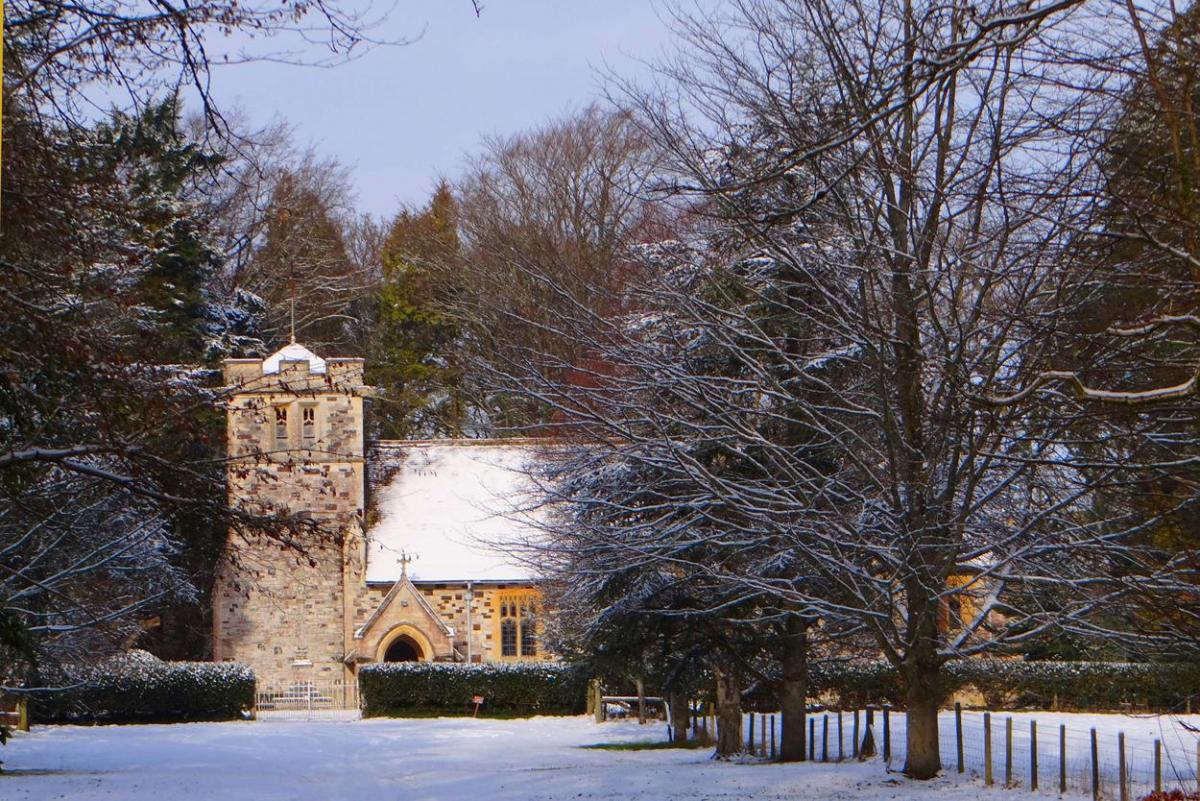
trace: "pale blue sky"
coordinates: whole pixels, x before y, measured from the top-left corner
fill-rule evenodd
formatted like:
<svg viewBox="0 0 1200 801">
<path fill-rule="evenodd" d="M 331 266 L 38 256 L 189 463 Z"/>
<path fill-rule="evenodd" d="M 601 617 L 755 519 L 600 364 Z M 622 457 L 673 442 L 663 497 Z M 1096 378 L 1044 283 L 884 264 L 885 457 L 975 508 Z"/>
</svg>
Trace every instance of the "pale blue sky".
<svg viewBox="0 0 1200 801">
<path fill-rule="evenodd" d="M 327 70 L 261 62 L 216 70 L 216 97 L 243 106 L 254 123 L 266 123 L 278 114 L 294 125 L 297 141 L 313 143 L 320 154 L 334 155 L 353 168 L 361 210 L 390 217 L 402 202 L 423 203 L 440 173 L 453 177 L 461 168 L 464 154 L 476 148 L 483 134 L 511 134 L 583 105 L 600 95 L 600 72 L 607 67 L 626 76 L 646 73 L 639 60 L 655 58 L 670 41 L 670 33 L 651 0 L 485 0 L 482 15 L 476 18 L 470 0 L 400 0 L 380 34 L 393 39 L 425 31 L 420 40 L 407 46 L 378 48 L 356 61 Z"/>
</svg>

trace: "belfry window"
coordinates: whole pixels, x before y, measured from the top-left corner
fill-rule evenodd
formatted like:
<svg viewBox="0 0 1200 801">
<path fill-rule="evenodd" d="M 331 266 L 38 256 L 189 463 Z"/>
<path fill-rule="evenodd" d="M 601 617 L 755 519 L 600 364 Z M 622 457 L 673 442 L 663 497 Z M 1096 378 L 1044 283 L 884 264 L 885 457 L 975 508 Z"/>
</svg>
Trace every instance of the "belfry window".
<svg viewBox="0 0 1200 801">
<path fill-rule="evenodd" d="M 315 448 L 317 440 L 316 415 L 316 407 L 312 405 L 302 406 L 301 429 L 302 440 L 304 448 Z"/>
<path fill-rule="evenodd" d="M 275 437 L 276 447 L 287 448 L 289 444 L 288 409 L 285 405 L 274 406 L 275 422 Z"/>
<path fill-rule="evenodd" d="M 505 658 L 532 658 L 538 655 L 538 645 L 537 622 L 535 612 L 538 594 L 528 590 L 499 593 L 499 629 L 500 657 Z"/>
</svg>

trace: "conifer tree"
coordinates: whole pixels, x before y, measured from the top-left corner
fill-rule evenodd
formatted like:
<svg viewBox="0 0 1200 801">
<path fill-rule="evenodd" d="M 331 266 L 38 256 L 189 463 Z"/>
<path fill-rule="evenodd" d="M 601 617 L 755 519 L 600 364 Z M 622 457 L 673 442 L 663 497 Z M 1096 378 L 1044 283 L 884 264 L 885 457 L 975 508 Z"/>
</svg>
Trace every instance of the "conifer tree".
<svg viewBox="0 0 1200 801">
<path fill-rule="evenodd" d="M 468 423 L 461 391 L 462 372 L 456 354 L 457 329 L 444 312 L 448 292 L 447 277 L 455 273 L 451 267 L 459 256 L 455 201 L 448 184 L 440 183 L 426 206 L 419 210 L 405 209 L 398 214 L 390 228 L 381 255 L 383 275 L 379 291 L 376 329 L 368 366 L 368 380 L 383 390 L 374 410 L 375 435 L 385 438 L 424 438 L 462 435 Z"/>
</svg>

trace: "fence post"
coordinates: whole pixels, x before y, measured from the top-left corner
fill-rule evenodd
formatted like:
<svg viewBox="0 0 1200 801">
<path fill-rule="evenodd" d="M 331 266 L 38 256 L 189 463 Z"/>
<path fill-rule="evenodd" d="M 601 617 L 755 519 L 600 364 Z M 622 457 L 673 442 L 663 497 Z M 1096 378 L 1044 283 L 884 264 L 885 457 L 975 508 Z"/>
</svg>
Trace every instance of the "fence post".
<svg viewBox="0 0 1200 801">
<path fill-rule="evenodd" d="M 809 724 L 809 762 L 815 761 L 815 717 L 810 716 L 808 720 Z"/>
<path fill-rule="evenodd" d="M 823 747 L 822 752 L 822 762 L 829 762 L 829 722 L 828 715 L 824 714 L 822 719 L 823 723 L 822 742 Z"/>
<path fill-rule="evenodd" d="M 592 688 L 593 694 L 594 722 L 598 724 L 605 722 L 606 716 L 606 711 L 603 699 L 603 691 L 601 683 L 598 679 L 593 682 Z"/>
<path fill-rule="evenodd" d="M 760 750 L 763 757 L 768 757 L 767 744 L 767 734 L 768 716 L 764 714 L 760 718 Z M 773 716 L 771 716 L 772 737 L 773 739 Z"/>
<path fill-rule="evenodd" d="M 1066 745 L 1066 725 L 1061 724 L 1059 734 L 1059 788 L 1060 794 L 1065 794 L 1067 790 L 1067 768 Z"/>
<path fill-rule="evenodd" d="M 840 707 L 837 713 L 837 722 L 838 754 L 837 758 L 838 762 L 843 761 L 844 757 L 843 717 Z"/>
<path fill-rule="evenodd" d="M 28 698 L 21 696 L 17 701 L 17 705 L 16 709 L 18 718 L 17 725 L 17 729 L 22 732 L 29 732 L 30 728 L 28 708 Z"/>
<path fill-rule="evenodd" d="M 689 710 L 691 714 L 691 724 L 692 738 L 697 739 L 699 729 L 698 718 L 698 712 L 695 700 L 691 699 L 689 702 Z"/>
<path fill-rule="evenodd" d="M 1162 793 L 1162 777 L 1161 754 L 1161 741 L 1157 739 L 1154 742 L 1154 788 L 1156 793 Z"/>
<path fill-rule="evenodd" d="M 955 706 L 956 749 L 957 763 L 957 772 L 963 774 L 965 769 L 964 762 L 964 752 L 961 703 L 956 701 Z"/>
<path fill-rule="evenodd" d="M 1030 790 L 1035 792 L 1038 788 L 1038 759 L 1037 736 L 1037 726 L 1036 721 L 1031 721 L 1030 724 L 1030 785 Z"/>
<path fill-rule="evenodd" d="M 1098 746 L 1097 733 L 1096 729 L 1092 728 L 1090 733 L 1091 741 L 1092 779 L 1092 791 L 1093 801 L 1099 801 L 1100 796 Z"/>
<path fill-rule="evenodd" d="M 884 751 L 883 755 L 885 763 L 890 763 L 891 759 L 891 742 L 890 719 L 890 704 L 883 705 L 883 737 L 884 743 L 883 747 Z"/>
<path fill-rule="evenodd" d="M 1005 787 L 1011 787 L 1013 783 L 1012 778 L 1012 766 L 1013 720 L 1011 716 L 1006 718 L 1006 734 L 1005 757 Z"/>
<path fill-rule="evenodd" d="M 853 758 L 857 759 L 859 755 L 859 711 L 856 707 L 853 711 L 852 744 L 852 754 Z"/>
<path fill-rule="evenodd" d="M 773 762 L 777 756 L 776 750 L 775 727 L 775 715 L 770 715 L 770 758 Z"/>
<path fill-rule="evenodd" d="M 1118 774 L 1120 787 L 1119 788 L 1119 795 L 1120 801 L 1128 801 L 1127 772 L 1125 757 L 1125 737 L 1124 732 L 1118 732 L 1118 743 L 1119 769 Z"/>
<path fill-rule="evenodd" d="M 750 712 L 749 715 L 748 734 L 747 741 L 747 749 L 750 754 L 754 755 L 755 714 L 754 712 Z"/>
<path fill-rule="evenodd" d="M 994 785 L 992 751 L 992 741 L 991 718 L 990 712 L 984 712 L 984 747 L 985 769 L 985 785 Z"/>
</svg>

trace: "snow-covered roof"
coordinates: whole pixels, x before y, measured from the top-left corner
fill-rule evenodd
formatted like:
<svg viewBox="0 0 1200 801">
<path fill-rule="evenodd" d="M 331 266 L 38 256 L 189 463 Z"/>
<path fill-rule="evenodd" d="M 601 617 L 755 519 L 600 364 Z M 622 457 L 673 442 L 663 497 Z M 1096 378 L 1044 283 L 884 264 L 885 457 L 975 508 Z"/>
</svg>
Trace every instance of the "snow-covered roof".
<svg viewBox="0 0 1200 801">
<path fill-rule="evenodd" d="M 372 482 L 377 520 L 367 531 L 367 582 L 388 582 L 398 580 L 402 571 L 398 560 L 403 552 L 417 557 L 408 567 L 408 576 L 415 581 L 482 581 L 527 580 L 533 577 L 531 568 L 503 553 L 503 544 L 519 544 L 536 531 L 537 512 L 529 508 L 536 503 L 531 482 L 524 470 L 536 454 L 537 446 L 528 442 L 462 441 L 381 444 L 374 449 L 372 471 L 383 475 Z"/>
<path fill-rule="evenodd" d="M 308 363 L 310 372 L 321 374 L 326 373 L 326 361 L 302 345 L 293 342 L 282 348 L 269 356 L 263 361 L 263 374 L 275 374 L 279 372 L 283 361 L 304 361 Z"/>
</svg>

